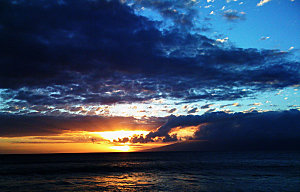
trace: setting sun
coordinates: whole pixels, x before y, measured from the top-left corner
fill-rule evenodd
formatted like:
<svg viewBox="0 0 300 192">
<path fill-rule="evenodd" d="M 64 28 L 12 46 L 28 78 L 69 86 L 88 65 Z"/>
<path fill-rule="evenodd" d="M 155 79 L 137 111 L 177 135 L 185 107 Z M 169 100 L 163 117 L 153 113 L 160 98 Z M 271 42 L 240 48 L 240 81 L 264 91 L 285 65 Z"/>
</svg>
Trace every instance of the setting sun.
<svg viewBox="0 0 300 192">
<path fill-rule="evenodd" d="M 112 149 L 122 152 L 128 152 L 130 150 L 130 146 L 126 145 L 122 145 L 124 146 L 113 146 L 109 148 Z"/>
<path fill-rule="evenodd" d="M 112 131 L 98 132 L 94 132 L 94 133 L 107 140 L 113 141 L 114 140 L 118 140 L 119 138 L 121 139 L 127 137 L 132 137 L 134 135 L 141 135 L 141 134 L 145 135 L 149 133 L 149 131 L 143 131 L 139 130 L 135 131 L 129 131 L 121 130 L 119 131 Z"/>
</svg>

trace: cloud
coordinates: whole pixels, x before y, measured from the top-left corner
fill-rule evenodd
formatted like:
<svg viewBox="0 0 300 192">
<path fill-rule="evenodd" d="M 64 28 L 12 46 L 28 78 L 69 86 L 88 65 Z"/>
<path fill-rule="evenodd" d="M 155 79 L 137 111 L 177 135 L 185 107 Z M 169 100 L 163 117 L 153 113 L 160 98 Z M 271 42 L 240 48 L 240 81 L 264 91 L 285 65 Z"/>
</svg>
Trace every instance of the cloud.
<svg viewBox="0 0 300 192">
<path fill-rule="evenodd" d="M 9 142 L 11 143 L 28 144 L 28 143 L 33 144 L 51 144 L 78 143 L 95 143 L 103 141 L 108 141 L 99 135 L 87 132 L 72 132 L 70 133 L 63 133 L 59 135 L 49 136 L 43 136 L 23 137 L 17 137 L 9 138 Z"/>
<path fill-rule="evenodd" d="M 244 20 L 245 18 L 246 13 L 244 12 L 239 12 L 236 10 L 228 9 L 230 10 L 227 10 L 223 12 L 223 16 L 227 21 L 231 21 Z"/>
<path fill-rule="evenodd" d="M 187 5 L 182 1 L 176 1 L 175 5 L 167 1 L 161 1 L 157 3 L 150 1 L 138 1 L 130 7 L 116 1 L 76 1 L 66 0 L 64 4 L 60 4 L 54 1 L 33 2 L 19 1 L 15 5 L 9 1 L 1 1 L 0 23 L 2 27 L 0 31 L 1 48 L 0 59 L 1 64 L 0 79 L 1 97 L 4 101 L 8 112 L 11 106 L 20 106 L 14 112 L 25 113 L 23 107 L 34 106 L 49 106 L 43 111 L 55 114 L 61 114 L 57 107 L 68 105 L 78 106 L 92 104 L 110 105 L 117 103 L 129 103 L 150 101 L 154 99 L 179 99 L 185 102 L 192 102 L 202 100 L 216 101 L 221 100 L 233 100 L 249 96 L 260 91 L 273 90 L 299 84 L 300 76 L 298 72 L 300 68 L 299 62 L 290 60 L 292 52 L 282 53 L 277 50 L 244 49 L 232 46 L 226 46 L 200 33 L 190 33 L 188 29 L 194 28 L 193 18 L 197 17 L 197 12 L 193 7 L 194 3 Z M 161 23 L 135 13 L 134 9 L 139 6 L 157 10 L 164 18 L 170 19 L 177 24 L 163 31 L 160 29 Z M 224 17 L 230 20 L 235 20 L 244 16 L 234 10 L 227 10 Z M 183 17 L 181 13 L 173 13 L 168 10 L 171 5 L 188 11 Z M 246 87 L 248 91 L 242 91 L 241 87 Z M 32 113 L 29 109 L 26 113 Z"/>
<path fill-rule="evenodd" d="M 189 110 L 188 113 L 191 114 L 198 112 L 198 108 L 193 108 Z"/>
<path fill-rule="evenodd" d="M 260 113 L 254 112 L 246 114 L 235 114 L 229 115 L 225 118 L 218 118 L 214 121 L 203 125 L 195 134 L 197 139 L 203 139 L 212 141 L 223 142 L 229 142 L 237 144 L 250 143 L 254 145 L 258 145 L 262 143 L 259 142 L 267 141 L 274 144 L 278 141 L 291 142 L 299 140 L 300 136 L 299 123 L 296 119 L 300 117 L 300 112 L 297 110 L 289 110 L 291 111 L 275 112 L 268 112 Z M 288 143 L 280 143 L 284 145 Z"/>
<path fill-rule="evenodd" d="M 173 108 L 169 110 L 168 113 L 173 113 L 177 111 L 177 109 L 175 108 Z"/>
<path fill-rule="evenodd" d="M 236 2 L 238 0 L 226 0 L 227 3 L 230 3 L 232 1 Z"/>
<path fill-rule="evenodd" d="M 263 36 L 259 39 L 262 40 L 266 40 L 270 38 L 271 37 L 266 36 L 268 37 Z"/>
<path fill-rule="evenodd" d="M 260 106 L 264 104 L 261 103 L 253 103 L 251 104 L 247 105 L 249 106 Z"/>
<path fill-rule="evenodd" d="M 228 37 L 221 39 L 216 39 L 217 42 L 223 43 L 228 41 Z"/>
<path fill-rule="evenodd" d="M 242 105 L 238 103 L 231 103 L 233 104 L 220 105 L 220 108 L 224 108 L 230 106 L 240 107 Z"/>
<path fill-rule="evenodd" d="M 212 104 L 207 104 L 200 107 L 202 109 L 207 109 L 211 107 L 212 106 L 214 105 Z"/>
<path fill-rule="evenodd" d="M 215 111 L 217 109 L 213 108 L 211 109 L 209 109 L 204 112 L 206 113 L 210 113 Z"/>
<path fill-rule="evenodd" d="M 144 139 L 140 138 L 144 142 L 153 142 L 152 138 L 159 137 L 165 137 L 167 138 L 172 137 L 174 141 L 174 135 L 170 136 L 169 134 L 172 129 L 178 127 L 185 128 L 191 126 L 200 126 L 194 135 L 193 140 L 205 140 L 214 143 L 234 146 L 236 147 L 240 146 L 258 148 L 265 142 L 269 145 L 273 144 L 277 146 L 277 142 L 280 142 L 280 146 L 286 146 L 291 144 L 289 143 L 299 143 L 300 135 L 300 123 L 298 119 L 300 118 L 300 112 L 297 110 L 291 110 L 287 111 L 254 112 L 244 113 L 233 113 L 229 114 L 224 112 L 217 112 L 209 113 L 199 116 L 170 116 L 167 122 L 154 132 L 150 132 Z"/>
<path fill-rule="evenodd" d="M 270 2 L 272 0 L 261 0 L 258 4 L 257 2 L 257 6 L 262 6 L 266 3 Z"/>
<path fill-rule="evenodd" d="M 161 125 L 165 121 L 161 118 L 157 118 L 143 119 L 139 120 L 131 117 L 112 117 L 90 116 L 53 116 L 37 115 L 33 116 L 25 115 L 14 115 L 0 114 L 0 137 L 10 137 L 33 136 L 43 136 L 58 135 L 66 132 L 79 131 L 91 131 L 89 132 L 110 131 L 119 130 L 120 128 L 128 130 L 152 130 L 156 128 Z"/>
<path fill-rule="evenodd" d="M 294 49 L 294 47 L 292 46 L 287 50 L 290 51 Z"/>
<path fill-rule="evenodd" d="M 171 24 L 172 27 L 178 27 L 184 30 L 190 29 L 194 28 L 194 24 L 193 19 L 198 18 L 199 18 L 199 10 L 197 4 L 200 2 L 194 1 L 181 0 L 175 1 L 170 0 L 162 1 L 155 1 L 144 0 L 140 1 L 133 1 L 131 6 L 135 9 L 148 8 L 155 11 L 157 13 L 162 17 L 165 18 L 160 21 L 165 24 L 166 21 L 170 20 L 173 22 L 166 24 L 169 25 Z M 150 16 L 151 21 L 152 20 L 156 20 L 157 19 Z"/>
</svg>

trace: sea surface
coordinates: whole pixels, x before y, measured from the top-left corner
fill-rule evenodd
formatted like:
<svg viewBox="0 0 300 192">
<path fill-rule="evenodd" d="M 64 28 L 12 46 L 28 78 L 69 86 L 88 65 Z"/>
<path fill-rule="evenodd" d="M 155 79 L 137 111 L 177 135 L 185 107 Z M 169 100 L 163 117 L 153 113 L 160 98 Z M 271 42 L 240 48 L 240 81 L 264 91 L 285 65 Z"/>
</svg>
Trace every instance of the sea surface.
<svg viewBox="0 0 300 192">
<path fill-rule="evenodd" d="M 48 191 L 151 191 L 269 191 L 300 191 L 300 152 L 267 152 L 262 151 L 258 152 L 156 152 L 134 153 L 100 153 L 78 154 L 56 154 L 22 155 L 0 155 L 0 192 L 13 191 L 26 191 L 30 192 L 39 191 L 43 192 Z"/>
</svg>

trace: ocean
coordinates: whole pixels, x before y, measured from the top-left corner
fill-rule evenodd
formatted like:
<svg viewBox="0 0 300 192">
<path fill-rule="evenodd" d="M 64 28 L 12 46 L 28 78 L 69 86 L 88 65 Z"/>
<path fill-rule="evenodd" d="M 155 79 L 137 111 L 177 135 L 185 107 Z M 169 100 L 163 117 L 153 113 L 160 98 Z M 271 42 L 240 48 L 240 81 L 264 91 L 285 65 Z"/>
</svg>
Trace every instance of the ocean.
<svg viewBox="0 0 300 192">
<path fill-rule="evenodd" d="M 251 152 L 147 152 L 125 153 L 98 153 L 76 154 L 43 154 L 21 155 L 0 155 L 0 192 L 10 191 L 14 192 L 21 191 L 32 192 L 39 191 L 43 192 L 50 191 L 76 191 L 80 192 L 99 191 L 269 191 L 289 191 L 300 192 L 300 151 L 296 152 L 287 152 L 253 151 Z"/>
</svg>

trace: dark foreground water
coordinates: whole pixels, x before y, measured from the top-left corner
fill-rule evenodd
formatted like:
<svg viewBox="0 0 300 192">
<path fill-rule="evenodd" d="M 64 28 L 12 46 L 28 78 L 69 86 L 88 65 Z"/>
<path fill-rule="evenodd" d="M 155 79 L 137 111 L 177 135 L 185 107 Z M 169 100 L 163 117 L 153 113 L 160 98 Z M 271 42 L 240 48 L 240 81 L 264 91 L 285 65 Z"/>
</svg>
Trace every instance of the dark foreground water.
<svg viewBox="0 0 300 192">
<path fill-rule="evenodd" d="M 154 153 L 125 153 L 93 154 L 56 154 L 34 155 L 0 155 L 0 191 L 76 191 L 296 191 L 300 191 L 300 152 L 156 152 Z"/>
</svg>

